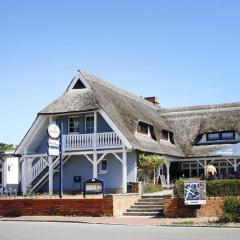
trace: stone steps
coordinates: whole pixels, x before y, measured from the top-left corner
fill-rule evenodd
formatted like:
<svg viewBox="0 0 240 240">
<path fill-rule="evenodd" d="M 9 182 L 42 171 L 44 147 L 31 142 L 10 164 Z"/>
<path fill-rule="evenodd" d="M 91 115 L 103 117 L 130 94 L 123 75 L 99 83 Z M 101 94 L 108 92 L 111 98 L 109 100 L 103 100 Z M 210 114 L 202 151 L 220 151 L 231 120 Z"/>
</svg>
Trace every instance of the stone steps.
<svg viewBox="0 0 240 240">
<path fill-rule="evenodd" d="M 136 203 L 127 210 L 123 215 L 126 216 L 146 216 L 159 217 L 163 216 L 163 197 L 159 196 L 142 196 L 142 198 L 137 201 L 139 202 Z"/>
<path fill-rule="evenodd" d="M 157 216 L 161 217 L 162 215 L 158 213 L 160 212 L 126 212 L 122 215 L 127 216 L 148 216 L 157 217 Z"/>
<path fill-rule="evenodd" d="M 152 208 L 159 209 L 163 209 L 163 205 L 135 205 L 131 206 L 131 209 L 154 209 Z"/>
<path fill-rule="evenodd" d="M 145 209 L 131 209 L 133 208 L 129 209 L 128 208 L 127 212 L 161 212 L 164 210 L 162 209 L 157 208 Z"/>
</svg>

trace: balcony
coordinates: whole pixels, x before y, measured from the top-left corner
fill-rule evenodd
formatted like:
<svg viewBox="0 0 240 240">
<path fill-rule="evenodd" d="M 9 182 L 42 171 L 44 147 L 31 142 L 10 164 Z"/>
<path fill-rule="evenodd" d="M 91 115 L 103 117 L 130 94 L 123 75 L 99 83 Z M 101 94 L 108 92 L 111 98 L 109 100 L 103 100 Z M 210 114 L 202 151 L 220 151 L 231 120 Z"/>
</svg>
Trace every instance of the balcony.
<svg viewBox="0 0 240 240">
<path fill-rule="evenodd" d="M 119 138 L 115 132 L 108 132 L 106 133 L 96 133 L 96 141 L 95 139 L 95 135 L 94 133 L 90 134 L 75 134 L 63 135 L 63 151 L 88 150 L 90 150 L 95 148 L 96 146 L 96 149 L 104 149 L 119 148 L 123 147 L 121 139 Z M 96 142 L 93 141 L 95 140 Z"/>
</svg>

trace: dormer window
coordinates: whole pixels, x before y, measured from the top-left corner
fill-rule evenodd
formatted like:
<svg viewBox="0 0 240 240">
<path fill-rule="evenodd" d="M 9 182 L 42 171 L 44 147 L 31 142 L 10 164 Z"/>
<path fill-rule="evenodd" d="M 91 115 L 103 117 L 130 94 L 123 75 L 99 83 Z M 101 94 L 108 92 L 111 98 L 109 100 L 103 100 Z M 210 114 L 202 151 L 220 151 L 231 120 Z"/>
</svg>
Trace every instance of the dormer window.
<svg viewBox="0 0 240 240">
<path fill-rule="evenodd" d="M 156 136 L 154 131 L 154 127 L 152 125 L 145 123 L 141 121 L 138 124 L 137 129 L 137 133 L 142 134 L 146 136 L 151 137 L 152 139 L 156 140 Z"/>
<path fill-rule="evenodd" d="M 162 130 L 161 135 L 161 139 L 167 141 L 172 142 L 170 143 L 174 144 L 174 136 L 173 132 L 166 130 Z"/>
<path fill-rule="evenodd" d="M 137 128 L 137 132 L 145 135 L 149 135 L 149 129 L 148 124 L 147 124 L 143 122 L 139 122 Z"/>
<path fill-rule="evenodd" d="M 234 140 L 235 138 L 235 131 L 225 131 L 223 132 L 215 132 L 207 133 L 207 141 L 212 141 L 227 140 Z"/>
</svg>

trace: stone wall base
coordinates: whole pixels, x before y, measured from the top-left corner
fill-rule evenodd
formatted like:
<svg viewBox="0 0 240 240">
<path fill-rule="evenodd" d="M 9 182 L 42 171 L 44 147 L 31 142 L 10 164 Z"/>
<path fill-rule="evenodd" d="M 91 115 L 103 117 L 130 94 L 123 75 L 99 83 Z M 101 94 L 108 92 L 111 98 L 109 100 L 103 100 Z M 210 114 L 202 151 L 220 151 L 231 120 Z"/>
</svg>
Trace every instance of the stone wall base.
<svg viewBox="0 0 240 240">
<path fill-rule="evenodd" d="M 164 200 L 164 216 L 169 218 L 180 217 L 218 217 L 221 215 L 222 211 L 222 207 L 224 200 L 228 197 L 209 197 L 207 200 L 206 204 L 197 206 L 185 206 L 184 204 L 184 200 L 180 198 L 172 197 L 165 197 Z"/>
</svg>

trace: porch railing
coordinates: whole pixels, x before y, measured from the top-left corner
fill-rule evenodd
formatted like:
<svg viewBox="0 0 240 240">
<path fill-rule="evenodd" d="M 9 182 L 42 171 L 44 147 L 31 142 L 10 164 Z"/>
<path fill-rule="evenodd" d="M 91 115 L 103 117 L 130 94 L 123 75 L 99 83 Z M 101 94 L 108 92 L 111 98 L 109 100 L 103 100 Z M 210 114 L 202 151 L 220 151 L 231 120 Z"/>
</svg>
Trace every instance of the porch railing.
<svg viewBox="0 0 240 240">
<path fill-rule="evenodd" d="M 109 132 L 105 133 L 97 133 L 96 136 L 96 140 L 93 133 L 91 134 L 75 134 L 63 135 L 63 147 L 64 151 L 77 150 L 89 149 L 93 149 L 95 145 L 97 149 L 104 148 L 115 148 L 120 147 L 122 146 L 122 142 L 115 132 Z"/>
</svg>

